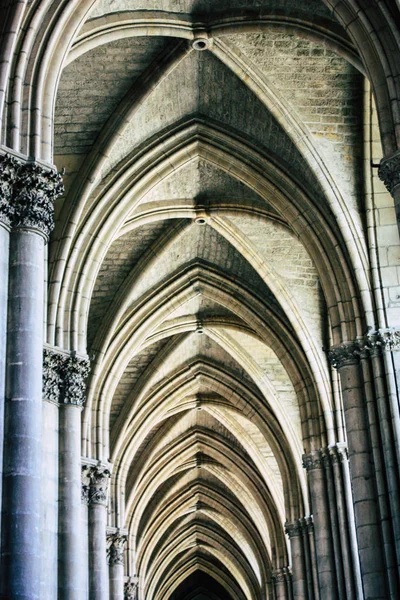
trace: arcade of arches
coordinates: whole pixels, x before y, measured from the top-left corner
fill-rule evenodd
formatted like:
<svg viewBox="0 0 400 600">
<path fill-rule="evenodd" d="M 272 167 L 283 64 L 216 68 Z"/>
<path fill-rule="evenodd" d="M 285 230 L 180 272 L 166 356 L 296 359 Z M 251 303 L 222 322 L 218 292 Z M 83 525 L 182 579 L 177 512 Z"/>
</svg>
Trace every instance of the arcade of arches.
<svg viewBox="0 0 400 600">
<path fill-rule="evenodd" d="M 400 214 L 400 0 L 3 0 L 0 4 L 0 282 L 0 367 L 1 599 L 12 600 L 399 600 L 400 585 L 400 241 L 395 209 Z"/>
</svg>

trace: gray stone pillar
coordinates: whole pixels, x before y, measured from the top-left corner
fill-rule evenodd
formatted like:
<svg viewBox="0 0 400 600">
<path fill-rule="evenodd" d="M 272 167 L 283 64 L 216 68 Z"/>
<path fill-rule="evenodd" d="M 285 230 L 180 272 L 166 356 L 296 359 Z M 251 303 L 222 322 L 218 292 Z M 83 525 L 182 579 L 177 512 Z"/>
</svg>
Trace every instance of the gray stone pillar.
<svg viewBox="0 0 400 600">
<path fill-rule="evenodd" d="M 351 548 L 349 534 L 349 525 L 346 507 L 345 489 L 344 484 L 342 470 L 342 464 L 346 457 L 346 451 L 336 445 L 329 447 L 329 454 L 332 467 L 333 477 L 335 490 L 336 510 L 337 515 L 341 550 L 340 555 L 342 561 L 344 578 L 344 582 L 346 598 L 350 600 L 357 597 L 355 589 L 355 570 L 357 566 L 353 566 Z"/>
<path fill-rule="evenodd" d="M 107 516 L 106 512 L 107 500 L 107 493 L 108 485 L 111 474 L 109 469 L 103 465 L 99 464 L 90 468 L 89 475 L 90 479 L 89 500 L 89 594 L 90 600 L 109 600 L 108 568 L 107 563 L 106 530 L 106 524 Z"/>
<path fill-rule="evenodd" d="M 336 600 L 338 597 L 332 539 L 332 535 L 330 523 L 330 516 L 325 477 L 322 458 L 320 451 L 314 451 L 309 454 L 303 456 L 303 465 L 306 469 L 308 473 L 308 477 L 313 517 L 316 560 L 317 564 L 319 590 L 321 598 L 330 598 L 330 600 Z"/>
<path fill-rule="evenodd" d="M 59 408 L 59 486 L 58 503 L 59 507 L 58 522 L 58 600 L 83 600 L 84 594 L 82 570 L 83 564 L 83 546 L 81 522 L 77 517 L 81 511 L 81 410 L 85 401 L 85 380 L 89 372 L 89 363 L 87 359 L 63 353 L 46 350 L 45 353 L 50 354 L 55 363 L 53 380 L 57 381 Z M 53 394 L 55 390 L 53 385 Z"/>
<path fill-rule="evenodd" d="M 305 565 L 304 547 L 302 541 L 302 528 L 299 520 L 291 523 L 287 522 L 285 525 L 285 530 L 290 540 L 292 567 L 292 577 L 293 595 L 296 600 L 308 600 L 307 591 L 307 585 Z"/>
<path fill-rule="evenodd" d="M 275 600 L 289 600 L 288 592 L 286 582 L 286 577 L 285 568 L 281 568 L 273 570 L 272 575 L 272 579 L 274 583 Z"/>
<path fill-rule="evenodd" d="M 86 464 L 82 464 L 82 476 L 81 499 L 81 520 L 82 542 L 82 563 L 81 574 L 82 580 L 81 587 L 84 591 L 84 598 L 89 599 L 89 523 L 88 510 L 90 487 L 89 468 Z"/>
<path fill-rule="evenodd" d="M 312 517 L 308 516 L 301 519 L 300 520 L 302 531 L 302 536 L 304 551 L 307 586 L 308 600 L 319 600 L 318 578 L 315 561 L 314 527 L 313 524 Z"/>
<path fill-rule="evenodd" d="M 40 534 L 42 391 L 43 310 L 44 282 L 44 245 L 53 226 L 54 200 L 62 191 L 59 176 L 35 164 L 21 164 L 13 190 L 13 200 L 14 210 L 10 245 L 6 393 L 5 416 L 5 436 L 7 440 L 4 451 L 2 546 L 1 593 L 3 598 L 40 599 Z"/>
<path fill-rule="evenodd" d="M 109 573 L 110 600 L 124 600 L 124 547 L 127 540 L 127 536 L 117 531 L 117 532 L 107 536 Z"/>
<path fill-rule="evenodd" d="M 363 382 L 360 366 L 360 348 L 358 344 L 347 343 L 332 348 L 329 357 L 332 365 L 339 370 L 345 419 L 356 526 L 361 573 L 365 598 L 383 600 L 388 597 L 387 585 L 381 551 L 377 553 L 377 549 L 382 548 L 382 540 L 379 525 L 379 518 L 374 477 L 374 471 L 369 438 L 369 427 L 365 408 L 366 402 L 364 395 Z"/>
<path fill-rule="evenodd" d="M 0 288 L 0 514 L 1 516 L 2 498 L 3 461 L 4 425 L 5 396 L 6 374 L 6 354 L 7 320 L 8 280 L 10 232 L 13 211 L 12 204 L 12 194 L 16 173 L 16 161 L 7 155 L 0 157 L 0 279 L 1 283 Z M 0 519 L 0 544 L 1 542 L 1 517 Z"/>
</svg>

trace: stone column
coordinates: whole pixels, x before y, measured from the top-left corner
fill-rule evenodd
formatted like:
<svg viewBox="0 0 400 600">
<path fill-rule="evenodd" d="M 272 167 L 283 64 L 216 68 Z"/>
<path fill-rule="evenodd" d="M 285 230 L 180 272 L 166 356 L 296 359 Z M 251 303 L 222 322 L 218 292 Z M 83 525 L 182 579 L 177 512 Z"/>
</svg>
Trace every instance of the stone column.
<svg viewBox="0 0 400 600">
<path fill-rule="evenodd" d="M 1 594 L 3 598 L 40 599 L 40 533 L 42 394 L 43 307 L 44 287 L 44 246 L 53 227 L 54 200 L 62 191 L 60 176 L 32 163 L 20 165 L 13 189 L 14 212 L 10 242 L 6 393 L 5 416 L 5 436 L 7 440 L 4 450 L 2 545 Z"/>
<path fill-rule="evenodd" d="M 330 598 L 330 600 L 336 600 L 338 597 L 336 581 L 335 564 L 333 554 L 332 535 L 329 508 L 326 487 L 325 475 L 320 451 L 314 451 L 303 456 L 303 466 L 307 469 L 310 492 L 314 526 L 315 551 L 317 564 L 319 590 L 321 598 Z"/>
<path fill-rule="evenodd" d="M 111 475 L 110 470 L 105 466 L 100 464 L 90 468 L 89 475 L 90 479 L 89 500 L 89 594 L 90 600 L 109 600 L 109 594 L 106 537 L 106 520 L 107 492 L 109 481 Z"/>
<path fill-rule="evenodd" d="M 342 560 L 342 551 L 340 537 L 337 511 L 338 501 L 335 490 L 331 460 L 331 455 L 328 448 L 323 448 L 321 451 L 321 456 L 325 471 L 325 479 L 330 519 L 330 527 L 332 535 L 333 554 L 335 567 L 338 596 L 339 600 L 346 600 L 346 596 Z"/>
<path fill-rule="evenodd" d="M 107 536 L 108 547 L 107 556 L 108 554 L 110 594 L 110 600 L 124 600 L 124 547 L 127 540 L 127 536 L 122 534 L 118 531 Z"/>
<path fill-rule="evenodd" d="M 330 460 L 332 465 L 336 504 L 336 511 L 338 522 L 339 533 L 341 550 L 340 555 L 343 567 L 345 592 L 347 600 L 357 597 L 354 583 L 355 579 L 354 575 L 356 566 L 353 566 L 351 548 L 349 536 L 349 526 L 346 505 L 345 490 L 342 472 L 342 464 L 346 457 L 346 451 L 336 445 L 329 447 Z"/>
<path fill-rule="evenodd" d="M 319 600 L 318 577 L 315 561 L 314 527 L 313 524 L 312 517 L 308 516 L 300 520 L 302 531 L 306 574 L 308 597 L 307 595 L 308 600 Z"/>
<path fill-rule="evenodd" d="M 376 550 L 382 548 L 382 541 L 379 525 L 379 517 L 377 503 L 373 464 L 369 438 L 369 427 L 365 408 L 366 402 L 364 395 L 363 382 L 360 367 L 360 348 L 358 344 L 346 343 L 332 348 L 329 354 L 329 358 L 333 366 L 338 369 L 340 377 L 348 446 L 355 518 L 361 571 L 364 593 L 365 598 L 383 600 L 388 597 L 388 593 L 383 561 L 382 552 Z"/>
<path fill-rule="evenodd" d="M 89 372 L 89 363 L 87 359 L 78 357 L 74 354 L 61 357 L 60 373 L 62 380 L 60 393 L 59 426 L 59 524 L 58 600 L 78 600 L 84 598 L 83 579 L 81 572 L 83 563 L 82 542 L 82 533 L 78 516 L 81 511 L 81 410 L 85 401 L 85 380 Z"/>
<path fill-rule="evenodd" d="M 274 583 L 275 597 L 276 600 L 289 600 L 286 583 L 286 579 L 285 568 L 281 568 L 273 570 L 272 574 L 272 578 Z"/>
<path fill-rule="evenodd" d="M 297 600 L 308 600 L 307 593 L 307 587 L 304 550 L 302 542 L 302 529 L 299 520 L 291 523 L 287 522 L 285 525 L 285 531 L 290 540 L 292 567 L 292 582 L 294 598 Z"/>
<path fill-rule="evenodd" d="M 81 574 L 82 580 L 81 587 L 84 591 L 84 596 L 85 600 L 89 599 L 89 524 L 88 509 L 90 488 L 89 469 L 88 465 L 82 463 L 82 470 L 81 475 L 82 475 L 81 498 L 81 520 L 82 542 L 82 552 L 81 550 L 82 562 Z"/>
<path fill-rule="evenodd" d="M 4 422 L 5 398 L 6 372 L 6 354 L 7 320 L 8 280 L 10 232 L 13 212 L 12 194 L 16 173 L 16 161 L 9 156 L 0 156 L 0 279 L 1 283 L 0 288 L 0 514 L 1 516 L 2 496 L 3 464 Z M 1 542 L 1 517 L 0 519 L 0 544 Z"/>
</svg>

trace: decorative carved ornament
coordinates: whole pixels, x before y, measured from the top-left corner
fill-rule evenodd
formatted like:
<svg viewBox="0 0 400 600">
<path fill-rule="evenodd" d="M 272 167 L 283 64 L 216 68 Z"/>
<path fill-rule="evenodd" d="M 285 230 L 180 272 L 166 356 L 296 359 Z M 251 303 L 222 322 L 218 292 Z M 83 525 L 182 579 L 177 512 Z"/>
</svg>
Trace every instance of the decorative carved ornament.
<svg viewBox="0 0 400 600">
<path fill-rule="evenodd" d="M 303 532 L 303 536 L 305 534 L 312 534 L 312 533 L 314 529 L 314 525 L 312 516 L 306 516 L 306 517 L 299 519 L 299 522 Z"/>
<path fill-rule="evenodd" d="M 339 369 L 344 366 L 357 363 L 359 361 L 361 352 L 360 346 L 358 342 L 348 342 L 332 347 L 328 353 L 328 358 L 330 362 L 334 368 Z"/>
<path fill-rule="evenodd" d="M 389 192 L 393 195 L 395 189 L 400 183 L 400 152 L 399 150 L 390 157 L 382 159 L 379 166 L 378 173 L 379 177 L 383 182 Z"/>
<path fill-rule="evenodd" d="M 88 359 L 82 357 L 78 357 L 74 354 L 68 355 L 64 354 L 48 349 L 44 349 L 43 358 L 43 397 L 49 401 L 65 404 L 71 404 L 82 407 L 85 402 L 86 379 L 90 371 L 90 363 Z"/>
<path fill-rule="evenodd" d="M 108 544 L 107 552 L 108 562 L 110 566 L 115 565 L 124 565 L 124 547 L 127 541 L 127 536 L 119 533 L 115 533 L 107 536 L 107 540 Z"/>
<path fill-rule="evenodd" d="M 0 222 L 9 227 L 11 226 L 14 213 L 14 207 L 12 201 L 13 188 L 16 178 L 18 167 L 18 162 L 12 157 L 8 155 L 0 156 Z"/>
<path fill-rule="evenodd" d="M 82 504 L 88 505 L 89 503 L 90 482 L 89 473 L 90 468 L 88 465 L 84 464 L 82 466 L 81 477 L 82 481 L 81 494 L 81 500 Z"/>
<path fill-rule="evenodd" d="M 322 468 L 323 464 L 321 453 L 320 451 L 314 451 L 308 454 L 304 454 L 302 457 L 303 466 L 309 473 L 309 471 Z"/>
<path fill-rule="evenodd" d="M 47 239 L 54 227 L 54 201 L 63 193 L 62 174 L 47 169 L 34 162 L 24 163 L 6 154 L 0 157 L 0 220 L 5 224 L 13 228 L 31 228 L 40 231 Z"/>
<path fill-rule="evenodd" d="M 300 520 L 297 520 L 293 522 L 286 522 L 285 525 L 285 531 L 289 538 L 290 539 L 301 535 L 302 531 Z"/>
<path fill-rule="evenodd" d="M 129 580 L 130 581 L 125 582 L 124 589 L 124 599 L 127 600 L 138 600 L 138 577 L 134 577 Z"/>
<path fill-rule="evenodd" d="M 107 506 L 107 493 L 111 472 L 106 466 L 100 465 L 89 467 L 88 473 L 90 482 L 89 489 L 89 498 L 88 503 L 92 505 L 97 504 Z"/>
<path fill-rule="evenodd" d="M 286 579 L 286 577 L 285 568 L 280 568 L 278 569 L 274 569 L 271 574 L 272 580 L 276 583 L 284 583 Z"/>
</svg>

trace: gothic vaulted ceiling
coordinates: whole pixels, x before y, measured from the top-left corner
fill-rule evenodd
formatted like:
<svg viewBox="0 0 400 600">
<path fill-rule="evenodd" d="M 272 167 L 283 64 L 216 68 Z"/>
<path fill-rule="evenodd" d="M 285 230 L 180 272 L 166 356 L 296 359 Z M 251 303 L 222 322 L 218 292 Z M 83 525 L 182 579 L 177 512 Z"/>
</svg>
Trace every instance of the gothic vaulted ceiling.
<svg viewBox="0 0 400 600">
<path fill-rule="evenodd" d="M 140 598 L 176 600 L 194 598 L 262 600 L 270 588 L 272 570 L 288 564 L 284 523 L 307 512 L 307 490 L 301 466 L 301 453 L 330 442 L 342 426 L 332 415 L 331 375 L 323 348 L 339 340 L 339 327 L 348 322 L 348 337 L 356 335 L 359 321 L 356 303 L 364 285 L 364 226 L 359 216 L 364 80 L 361 63 L 351 42 L 322 1 L 255 0 L 97 0 L 72 45 L 60 80 L 55 111 L 54 162 L 65 169 L 66 195 L 57 208 L 58 224 L 50 249 L 48 341 L 90 356 L 93 364 L 84 418 L 84 455 L 112 461 L 113 473 L 111 526 L 129 529 L 129 573 L 140 577 Z M 356 265 L 359 281 L 349 280 L 349 263 Z"/>
</svg>

